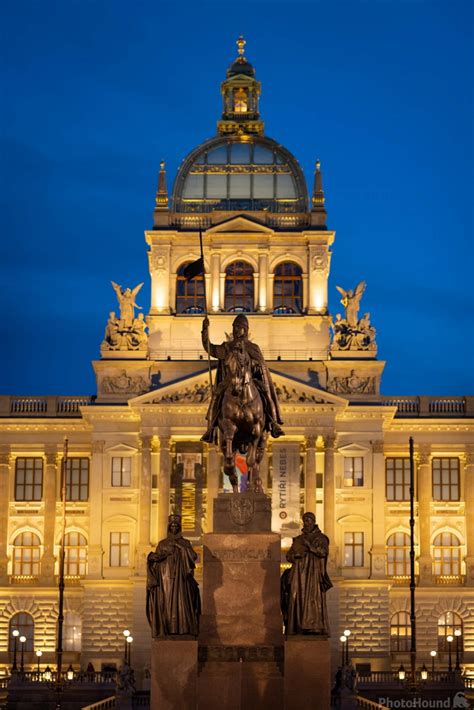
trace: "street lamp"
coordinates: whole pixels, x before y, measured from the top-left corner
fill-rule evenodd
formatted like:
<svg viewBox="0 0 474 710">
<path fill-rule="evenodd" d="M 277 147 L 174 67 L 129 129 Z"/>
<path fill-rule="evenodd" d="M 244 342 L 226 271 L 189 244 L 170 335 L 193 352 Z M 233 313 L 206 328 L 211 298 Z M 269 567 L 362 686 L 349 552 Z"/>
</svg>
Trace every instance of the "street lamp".
<svg viewBox="0 0 474 710">
<path fill-rule="evenodd" d="M 340 636 L 340 640 L 342 645 L 341 664 L 343 668 L 345 664 L 345 645 L 347 642 L 347 638 L 344 634 Z"/>
<path fill-rule="evenodd" d="M 437 654 L 438 653 L 434 650 L 433 649 L 430 653 L 430 654 L 432 661 L 432 678 L 434 678 L 435 666 L 435 658 Z"/>
<path fill-rule="evenodd" d="M 402 663 L 398 671 L 398 676 L 401 681 L 405 680 L 406 676 L 406 672 Z"/>
<path fill-rule="evenodd" d="M 40 660 L 43 654 L 44 653 L 40 650 L 38 650 L 36 651 L 37 663 L 37 670 L 38 680 L 40 680 Z"/>
<path fill-rule="evenodd" d="M 133 641 L 133 637 L 130 635 L 126 638 L 126 642 L 128 645 L 128 665 L 131 666 L 131 645 Z"/>
<path fill-rule="evenodd" d="M 124 661 L 126 664 L 127 660 L 127 652 L 128 654 L 127 640 L 130 636 L 130 632 L 127 628 L 123 631 L 124 641 Z"/>
<path fill-rule="evenodd" d="M 12 633 L 12 634 L 14 638 L 14 655 L 13 659 L 12 672 L 16 672 L 17 670 L 17 641 L 19 634 L 20 633 L 18 629 L 14 629 Z"/>
<path fill-rule="evenodd" d="M 73 664 L 70 664 L 67 670 L 66 674 L 67 680 L 71 681 L 72 680 L 74 679 L 74 671 L 72 665 Z"/>
<path fill-rule="evenodd" d="M 460 671 L 460 638 L 462 634 L 462 633 L 461 629 L 457 628 L 454 632 L 454 636 L 456 637 L 456 665 L 455 667 L 456 671 Z"/>
<path fill-rule="evenodd" d="M 447 638 L 449 655 L 448 656 L 448 669 L 451 674 L 452 671 L 452 658 L 451 645 L 454 639 L 453 635 L 448 635 Z"/>
<path fill-rule="evenodd" d="M 351 631 L 349 629 L 345 629 L 343 633 L 346 638 L 347 639 L 345 649 L 346 647 L 346 665 L 349 665 L 349 636 L 351 635 Z"/>
<path fill-rule="evenodd" d="M 22 674 L 24 671 L 24 645 L 27 639 L 24 635 L 23 635 L 19 637 L 19 640 L 21 644 L 21 659 L 20 670 Z"/>
<path fill-rule="evenodd" d="M 425 664 L 423 664 L 421 671 L 421 679 L 425 681 L 428 677 L 428 671 Z"/>
</svg>

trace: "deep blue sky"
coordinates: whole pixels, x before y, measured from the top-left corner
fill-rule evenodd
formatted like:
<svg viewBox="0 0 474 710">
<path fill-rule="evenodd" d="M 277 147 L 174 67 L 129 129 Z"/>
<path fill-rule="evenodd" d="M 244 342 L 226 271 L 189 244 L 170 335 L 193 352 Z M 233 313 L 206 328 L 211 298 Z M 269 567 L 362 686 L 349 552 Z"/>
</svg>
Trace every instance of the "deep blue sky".
<svg viewBox="0 0 474 710">
<path fill-rule="evenodd" d="M 117 303 L 109 280 L 132 286 L 145 281 L 138 303 L 149 307 L 148 272 L 143 230 L 151 226 L 159 159 L 166 158 L 170 187 L 181 159 L 196 145 L 214 134 L 221 107 L 219 85 L 236 53 L 235 38 L 242 32 L 247 40 L 246 53 L 263 85 L 261 111 L 267 134 L 285 145 L 299 159 L 311 184 L 315 158 L 321 158 L 330 228 L 337 230 L 330 282 L 330 311 L 341 310 L 335 284 L 350 288 L 363 278 L 368 285 L 361 307 L 370 312 L 378 333 L 379 357 L 388 361 L 381 387 L 385 394 L 473 394 L 473 168 L 472 105 L 474 81 L 471 1 L 378 0 L 310 2 L 194 3 L 61 1 L 9 2 L 3 6 L 3 78 L 0 280 L 4 307 L 0 391 L 9 394 L 88 394 L 96 392 L 90 360 L 97 358 L 108 313 Z"/>
</svg>

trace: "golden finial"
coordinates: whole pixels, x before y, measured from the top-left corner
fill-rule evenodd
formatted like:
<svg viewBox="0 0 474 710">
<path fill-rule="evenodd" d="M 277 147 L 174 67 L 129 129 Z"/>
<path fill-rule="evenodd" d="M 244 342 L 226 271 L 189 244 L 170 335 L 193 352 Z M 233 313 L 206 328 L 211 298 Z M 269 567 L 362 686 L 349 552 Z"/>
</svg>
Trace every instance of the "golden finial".
<svg viewBox="0 0 474 710">
<path fill-rule="evenodd" d="M 163 160 L 161 160 L 160 165 L 160 170 L 163 171 L 165 170 L 165 161 Z"/>
<path fill-rule="evenodd" d="M 242 35 L 240 35 L 236 42 L 238 49 L 239 59 L 243 60 L 245 59 L 244 54 L 246 42 Z"/>
<path fill-rule="evenodd" d="M 320 165 L 321 167 L 320 161 L 318 158 L 316 161 L 316 171 L 319 172 L 320 172 Z"/>
</svg>

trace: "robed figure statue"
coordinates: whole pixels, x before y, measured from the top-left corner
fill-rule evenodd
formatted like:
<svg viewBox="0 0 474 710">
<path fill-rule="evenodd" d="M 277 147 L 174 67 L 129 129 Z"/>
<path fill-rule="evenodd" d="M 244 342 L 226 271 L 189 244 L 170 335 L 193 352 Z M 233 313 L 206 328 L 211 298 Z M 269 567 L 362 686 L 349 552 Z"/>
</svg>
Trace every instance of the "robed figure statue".
<svg viewBox="0 0 474 710">
<path fill-rule="evenodd" d="M 299 634 L 310 634 L 329 635 L 329 627 L 326 600 L 326 592 L 333 586 L 326 570 L 329 550 L 329 540 L 317 526 L 314 513 L 306 512 L 303 516 L 303 523 L 302 534 L 294 538 L 292 545 L 287 554 L 287 560 L 292 564 L 291 568 L 284 572 L 281 579 L 281 605 L 286 634 L 294 635 Z"/>
<path fill-rule="evenodd" d="M 168 536 L 158 544 L 156 551 L 149 554 L 147 560 L 147 587 L 146 610 L 147 618 L 151 627 L 153 638 L 174 635 L 188 635 L 197 636 L 199 628 L 200 604 L 199 586 L 194 577 L 195 562 L 197 555 L 189 541 L 182 536 L 181 527 L 181 515 L 169 515 Z"/>
<path fill-rule="evenodd" d="M 259 346 L 248 339 L 249 325 L 247 317 L 240 313 L 233 321 L 232 334 L 227 341 L 220 344 L 211 343 L 209 337 L 209 322 L 207 315 L 203 322 L 202 337 L 203 347 L 210 356 L 218 359 L 216 383 L 207 415 L 208 429 L 201 439 L 209 443 L 217 443 L 220 432 L 219 441 L 224 457 L 224 471 L 229 476 L 234 492 L 238 491 L 234 460 L 236 452 L 245 453 L 249 476 L 256 490 L 261 490 L 261 482 L 259 476 L 259 468 L 265 449 L 268 434 L 275 438 L 283 435 L 281 414 L 273 382 Z"/>
</svg>

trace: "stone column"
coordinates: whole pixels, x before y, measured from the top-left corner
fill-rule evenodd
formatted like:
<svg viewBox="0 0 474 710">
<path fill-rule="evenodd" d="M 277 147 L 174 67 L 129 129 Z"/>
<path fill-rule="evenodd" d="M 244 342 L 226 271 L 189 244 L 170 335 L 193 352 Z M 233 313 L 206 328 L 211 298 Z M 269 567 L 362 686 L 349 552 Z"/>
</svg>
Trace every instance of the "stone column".
<svg viewBox="0 0 474 710">
<path fill-rule="evenodd" d="M 135 572 L 142 576 L 146 574 L 146 560 L 147 554 L 151 551 L 150 544 L 151 503 L 151 452 L 152 436 L 148 435 L 141 435 L 141 464 L 139 484 L 139 525 L 137 551 L 137 557 L 135 565 Z"/>
<path fill-rule="evenodd" d="M 305 477 L 305 511 L 309 511 L 316 514 L 316 439 L 314 435 L 306 436 Z"/>
<path fill-rule="evenodd" d="M 171 454 L 170 449 L 172 440 L 168 437 L 160 436 L 160 462 L 158 488 L 159 488 L 158 499 L 158 540 L 162 540 L 166 537 L 170 504 L 170 487 L 171 465 Z"/>
<path fill-rule="evenodd" d="M 12 459 L 10 454 L 9 447 L 4 446 L 0 450 L 0 584 L 5 586 L 8 582 L 7 572 L 8 570 L 8 528 L 11 476 L 11 463 Z"/>
<path fill-rule="evenodd" d="M 225 283 L 226 275 L 225 270 L 224 272 L 220 272 L 219 279 L 219 306 L 221 310 L 225 310 Z"/>
<path fill-rule="evenodd" d="M 272 313 L 274 306 L 274 273 L 269 273 L 267 279 L 267 310 Z"/>
<path fill-rule="evenodd" d="M 419 548 L 420 552 L 418 560 L 419 566 L 419 580 L 420 586 L 425 585 L 431 585 L 433 582 L 432 569 L 432 561 L 430 545 L 430 506 L 432 499 L 432 486 L 431 471 L 430 446 L 420 446 L 418 449 L 417 464 L 418 523 Z"/>
<path fill-rule="evenodd" d="M 324 436 L 325 453 L 324 468 L 324 527 L 323 532 L 329 537 L 330 543 L 330 554 L 328 560 L 328 567 L 334 573 L 336 573 L 337 561 L 337 549 L 335 537 L 335 475 L 334 466 L 335 446 L 336 436 L 332 434 Z"/>
<path fill-rule="evenodd" d="M 466 553 L 466 586 L 474 587 L 474 446 L 468 446 L 463 456 L 464 468 L 464 492 L 466 524 L 466 544 L 467 548 Z"/>
<path fill-rule="evenodd" d="M 384 523 L 385 513 L 385 462 L 383 450 L 383 440 L 372 442 L 372 459 L 373 463 L 372 470 L 372 515 L 373 525 L 372 548 L 370 552 L 371 566 L 370 578 L 374 579 L 381 579 L 386 577 L 386 558 L 385 527 Z"/>
<path fill-rule="evenodd" d="M 267 301 L 268 263 L 268 252 L 259 252 L 259 287 L 258 306 L 258 310 L 265 312 L 268 306 Z"/>
<path fill-rule="evenodd" d="M 213 312 L 218 312 L 220 308 L 220 254 L 217 250 L 217 252 L 212 252 L 211 259 L 211 306 Z"/>
<path fill-rule="evenodd" d="M 155 490 L 158 485 L 160 460 L 159 451 L 159 442 L 158 437 L 154 436 L 151 442 L 151 472 L 152 484 L 155 479 Z M 152 546 L 155 547 L 159 541 L 158 534 L 158 502 L 157 499 L 155 505 L 152 505 L 151 511 L 150 528 L 150 541 Z M 155 500 L 153 492 L 152 493 L 152 500 Z"/>
<path fill-rule="evenodd" d="M 90 470 L 89 503 L 91 512 L 90 519 L 90 523 L 88 551 L 88 578 L 93 579 L 101 579 L 103 576 L 103 558 L 104 550 L 102 544 L 102 508 L 104 465 L 104 450 L 105 442 L 102 440 L 94 440 L 92 443 L 92 454 Z"/>
<path fill-rule="evenodd" d="M 56 448 L 52 447 L 45 450 L 45 466 L 43 484 L 44 516 L 44 550 L 41 562 L 41 580 L 46 584 L 51 586 L 54 582 L 54 569 L 55 557 L 54 553 L 56 518 L 56 504 L 58 496 L 58 489 L 61 479 L 61 468 L 63 460 L 58 454 Z"/>
<path fill-rule="evenodd" d="M 220 454 L 217 448 L 213 445 L 209 445 L 207 452 L 207 528 L 206 532 L 213 532 L 213 502 L 219 492 L 220 457 Z"/>
<path fill-rule="evenodd" d="M 322 436 L 318 436 L 316 440 L 315 465 L 316 471 L 316 483 L 319 474 L 321 475 L 321 479 L 324 483 L 324 469 L 325 463 L 324 440 Z M 316 500 L 321 499 L 322 503 L 316 503 L 316 516 L 319 527 L 323 530 L 325 529 L 324 512 L 324 487 L 321 493 L 322 494 L 318 495 L 318 489 L 316 485 Z"/>
</svg>

